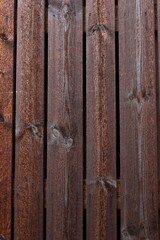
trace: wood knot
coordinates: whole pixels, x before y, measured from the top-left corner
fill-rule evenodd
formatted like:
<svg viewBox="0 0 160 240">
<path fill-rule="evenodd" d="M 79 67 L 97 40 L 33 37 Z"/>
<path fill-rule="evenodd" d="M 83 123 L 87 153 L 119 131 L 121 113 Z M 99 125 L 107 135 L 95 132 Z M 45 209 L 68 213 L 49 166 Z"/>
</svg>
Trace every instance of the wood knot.
<svg viewBox="0 0 160 240">
<path fill-rule="evenodd" d="M 39 121 L 35 123 L 24 123 L 20 125 L 22 126 L 17 126 L 16 129 L 16 137 L 17 139 L 21 139 L 24 135 L 27 129 L 31 131 L 32 134 L 36 137 L 40 138 L 42 137 L 40 129 L 40 126 L 43 126 L 43 120 L 41 121 Z"/>
<path fill-rule="evenodd" d="M 2 235 L 0 235 L 0 240 L 5 240 L 5 237 Z"/>
<path fill-rule="evenodd" d="M 0 71 L 0 73 L 4 78 L 5 73 L 6 72 Z"/>
<path fill-rule="evenodd" d="M 138 93 L 136 89 L 132 89 L 134 90 L 129 94 L 128 99 L 131 101 L 135 100 L 139 103 L 149 101 L 150 95 L 149 93 L 148 95 L 145 89 L 143 89 L 140 91 Z"/>
<path fill-rule="evenodd" d="M 65 33 L 68 29 L 69 31 L 72 16 L 73 12 L 73 10 L 70 4 L 65 4 L 63 5 L 61 10 L 64 24 L 64 27 Z"/>
<path fill-rule="evenodd" d="M 7 34 L 1 33 L 0 34 L 0 39 L 4 41 L 7 41 L 8 39 L 9 38 L 5 35 Z"/>
<path fill-rule="evenodd" d="M 56 127 L 52 127 L 52 135 L 54 139 L 55 139 L 58 144 L 61 144 L 65 146 L 68 150 L 72 147 L 73 143 L 73 139 L 69 137 L 64 136 L 64 134 Z"/>
<path fill-rule="evenodd" d="M 0 122 L 4 122 L 4 118 L 0 113 Z"/>
<path fill-rule="evenodd" d="M 42 137 L 40 130 L 40 126 L 43 126 L 43 120 L 42 120 L 40 121 L 39 121 L 35 123 L 27 123 L 27 128 L 29 128 L 34 135 L 40 138 Z"/>
<path fill-rule="evenodd" d="M 70 5 L 66 4 L 65 4 L 62 9 L 63 16 L 66 20 L 70 19 L 72 10 L 71 9 Z"/>
<path fill-rule="evenodd" d="M 71 138 L 65 138 L 65 144 L 67 148 L 70 148 L 73 144 L 73 139 Z"/>
<path fill-rule="evenodd" d="M 6 43 L 7 44 L 13 46 L 14 40 L 13 39 L 8 37 L 6 34 L 2 33 L 0 33 L 0 39 Z"/>
<path fill-rule="evenodd" d="M 35 136 L 40 137 L 41 137 L 41 134 L 39 130 L 37 125 L 36 124 L 28 123 L 28 127 Z"/>
<path fill-rule="evenodd" d="M 117 184 L 116 180 L 104 178 L 100 177 L 102 178 L 98 178 L 97 181 L 99 183 L 100 183 L 105 193 L 106 192 L 107 193 L 109 189 L 111 190 L 112 189 L 116 189 L 117 188 Z"/>
<path fill-rule="evenodd" d="M 106 33 L 108 29 L 106 25 L 102 24 L 98 24 L 98 23 L 94 25 L 89 29 L 89 35 L 93 35 L 95 32 Z"/>
<path fill-rule="evenodd" d="M 59 130 L 54 127 L 52 130 L 52 133 L 53 137 L 57 139 L 58 138 L 63 138 L 63 136 Z"/>
<path fill-rule="evenodd" d="M 122 240 L 133 240 L 137 239 L 137 238 L 139 234 L 139 233 L 138 229 L 134 226 L 128 226 L 127 228 L 123 229 L 122 228 L 121 235 Z"/>
</svg>

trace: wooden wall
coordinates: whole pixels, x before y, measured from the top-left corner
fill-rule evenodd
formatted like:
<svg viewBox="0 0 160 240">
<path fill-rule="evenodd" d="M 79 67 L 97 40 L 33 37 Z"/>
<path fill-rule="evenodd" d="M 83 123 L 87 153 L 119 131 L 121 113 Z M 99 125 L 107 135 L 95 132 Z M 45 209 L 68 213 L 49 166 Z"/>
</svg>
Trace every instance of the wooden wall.
<svg viewBox="0 0 160 240">
<path fill-rule="evenodd" d="M 160 150 L 160 100 L 159 96 L 160 84 L 159 78 L 160 60 L 160 0 L 53 0 L 0 0 L 0 157 L 0 240 L 136 240 L 140 239 L 149 240 L 160 240 L 159 218 L 160 200 L 159 188 L 160 172 L 159 168 Z"/>
</svg>

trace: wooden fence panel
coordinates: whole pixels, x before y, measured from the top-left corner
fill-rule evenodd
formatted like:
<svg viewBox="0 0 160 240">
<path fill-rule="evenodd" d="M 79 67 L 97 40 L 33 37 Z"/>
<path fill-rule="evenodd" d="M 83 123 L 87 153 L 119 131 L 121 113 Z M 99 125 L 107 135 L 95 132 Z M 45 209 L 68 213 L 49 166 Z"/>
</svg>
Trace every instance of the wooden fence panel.
<svg viewBox="0 0 160 240">
<path fill-rule="evenodd" d="M 82 101 L 82 37 L 83 31 L 82 26 L 83 22 L 82 15 L 82 0 L 59 0 L 55 1 L 49 0 L 48 23 L 48 143 L 48 147 L 47 154 L 48 158 L 47 165 L 47 240 L 68 239 L 79 240 L 83 240 L 82 231 L 83 205 L 83 143 L 82 139 L 83 135 L 82 126 L 82 110 L 83 108 Z"/>
<path fill-rule="evenodd" d="M 18 2 L 17 40 L 17 65 L 16 100 L 16 148 L 15 171 L 15 219 L 14 217 L 15 225 L 14 229 L 15 231 L 14 236 L 16 240 L 33 240 L 37 239 L 39 240 L 43 239 L 43 133 L 44 111 L 44 30 L 44 26 L 45 0 L 28 0 L 24 1 L 20 0 Z"/>
<path fill-rule="evenodd" d="M 12 176 L 12 165 L 13 153 L 12 149 L 13 131 L 13 103 L 14 81 L 14 17 L 15 7 L 14 0 L 6 1 L 0 0 L 0 141 L 1 145 L 0 152 L 0 239 L 11 240 L 11 214 Z"/>
<path fill-rule="evenodd" d="M 157 164 L 157 120 L 156 97 L 155 45 L 154 12 L 154 0 L 132 0 L 134 1 L 119 0 L 119 26 L 120 56 L 119 60 L 120 68 L 120 138 L 121 180 L 121 217 L 122 215 L 121 229 L 122 239 L 159 239 L 158 228 L 158 187 Z"/>
<path fill-rule="evenodd" d="M 115 1 L 113 0 L 100 1 L 90 0 L 86 2 L 86 13 L 87 61 L 87 240 L 100 240 L 104 239 L 113 240 L 117 239 L 116 214 L 116 134 L 116 114 L 115 61 Z"/>
</svg>

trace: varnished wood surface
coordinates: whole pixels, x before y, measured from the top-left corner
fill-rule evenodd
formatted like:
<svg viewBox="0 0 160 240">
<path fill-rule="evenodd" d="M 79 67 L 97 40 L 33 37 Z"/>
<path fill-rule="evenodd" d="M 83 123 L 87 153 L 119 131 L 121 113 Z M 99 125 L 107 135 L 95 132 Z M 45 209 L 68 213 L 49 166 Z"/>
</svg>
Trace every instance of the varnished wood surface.
<svg viewBox="0 0 160 240">
<path fill-rule="evenodd" d="M 85 1 L 63 0 L 30 0 L 0 1 L 0 145 L 0 240 L 43 240 L 111 240 L 120 239 L 119 228 L 121 223 L 121 239 L 155 239 L 159 239 L 158 218 L 158 209 L 160 209 L 160 189 L 158 198 L 159 125 L 159 57 L 160 5 L 159 0 L 135 0 L 131 1 L 123 0 L 89 0 Z M 119 177 L 119 167 L 121 163 L 121 173 Z M 120 80 L 119 77 L 119 63 L 120 65 Z M 119 157 L 119 143 L 120 145 L 120 160 Z M 120 214 L 117 215 L 117 208 Z"/>
<path fill-rule="evenodd" d="M 11 212 L 12 188 L 12 170 L 13 150 L 12 152 L 13 140 L 13 112 L 14 82 L 14 48 L 15 44 L 14 27 L 14 13 L 15 5 L 14 0 L 9 1 L 5 1 L 1 0 L 0 3 L 0 239 L 11 240 L 11 220 L 12 216 Z"/>
<path fill-rule="evenodd" d="M 82 240 L 83 236 L 82 222 L 83 218 L 83 147 L 82 112 L 83 108 L 82 95 L 82 45 L 83 24 L 82 13 L 82 0 L 73 1 L 73 0 L 50 1 L 48 13 L 48 125 L 47 178 L 47 240 L 59 240 L 63 239 Z"/>
<path fill-rule="evenodd" d="M 154 7 L 154 0 L 135 0 L 133 1 L 119 0 L 119 42 L 120 56 L 119 60 L 120 68 L 120 150 L 121 172 L 121 235 L 122 239 L 159 239 L 158 226 L 158 190 L 157 159 L 157 123 L 156 80 L 155 57 Z"/>
<path fill-rule="evenodd" d="M 16 95 L 16 136 L 15 169 L 15 184 L 14 205 L 15 209 L 14 226 L 14 238 L 17 240 L 43 240 L 43 135 L 44 113 L 44 16 L 45 10 L 44 8 L 45 4 L 44 0 L 29 0 L 25 1 L 19 0 L 18 3 L 17 38 L 17 62 Z"/>
<path fill-rule="evenodd" d="M 116 221 L 116 150 L 116 120 L 115 71 L 115 5 L 114 1 L 96 1 L 90 0 L 86 2 L 86 17 L 87 57 L 86 61 L 87 73 L 87 92 L 86 96 L 87 100 L 87 176 L 87 201 L 86 205 L 87 211 L 87 240 L 111 240 L 115 240 L 117 232 Z"/>
</svg>

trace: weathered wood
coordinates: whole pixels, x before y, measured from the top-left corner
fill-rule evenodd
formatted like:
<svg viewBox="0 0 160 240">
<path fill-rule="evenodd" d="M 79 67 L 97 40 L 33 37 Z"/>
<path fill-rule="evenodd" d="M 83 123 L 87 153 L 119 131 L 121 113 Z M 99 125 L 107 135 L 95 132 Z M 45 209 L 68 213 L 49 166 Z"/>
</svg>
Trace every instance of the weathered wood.
<svg viewBox="0 0 160 240">
<path fill-rule="evenodd" d="M 7 1 L 0 0 L 0 144 L 1 142 L 0 151 L 0 238 L 2 239 L 11 240 L 11 204 L 12 182 L 12 159 L 13 150 L 12 152 L 13 128 L 13 102 L 14 80 L 14 10 L 15 6 L 14 1 L 15 0 Z"/>
<path fill-rule="evenodd" d="M 100 1 L 90 0 L 86 2 L 86 14 L 87 54 L 87 240 L 102 240 L 104 239 L 113 240 L 117 239 L 116 214 L 117 210 L 116 209 L 116 108 L 115 85 L 115 1 L 113 0 Z"/>
<path fill-rule="evenodd" d="M 134 1 L 119 0 L 119 39 L 120 43 L 119 47 L 120 51 L 119 59 L 120 69 L 120 146 L 121 174 L 121 229 L 122 239 L 159 239 L 158 226 L 158 187 L 157 164 L 157 127 L 156 92 L 155 49 L 154 16 L 154 0 L 132 0 Z"/>
<path fill-rule="evenodd" d="M 157 31 L 158 29 L 156 36 L 156 49 L 158 49 L 158 51 L 156 51 L 156 55 L 157 77 L 157 98 L 158 102 L 157 105 L 158 121 L 158 176 L 160 181 L 160 1 L 158 0 L 157 1 Z M 159 228 L 160 230 L 160 183 L 159 186 L 159 218 Z M 159 235 L 160 235 L 160 231 L 159 230 Z"/>
<path fill-rule="evenodd" d="M 44 0 L 25 0 L 27 1 L 18 0 L 18 13 L 17 36 L 17 71 L 16 94 L 16 143 L 15 176 L 15 200 L 14 204 L 15 208 L 14 229 L 14 236 L 16 240 L 31 240 L 36 239 L 40 240 L 43 239 L 43 132 L 44 110 L 44 32 L 45 4 Z"/>
<path fill-rule="evenodd" d="M 48 158 L 47 163 L 47 240 L 68 239 L 79 240 L 83 239 L 82 233 L 83 203 L 83 143 L 82 139 L 83 135 L 82 126 L 82 55 L 82 36 L 83 32 L 82 5 L 82 0 L 72 1 L 74 0 L 60 0 L 54 1 L 49 0 L 48 23 L 48 150 L 47 154 Z"/>
<path fill-rule="evenodd" d="M 115 5 L 115 30 L 116 32 L 120 31 L 118 29 L 118 5 Z M 83 32 L 86 32 L 86 20 L 85 15 L 86 11 L 86 7 L 83 7 L 83 15 L 84 13 L 83 22 L 83 27 L 84 25 L 83 29 Z M 46 13 L 45 30 L 47 34 L 48 32 L 48 16 Z M 156 22 L 157 16 L 155 12 L 155 30 L 157 30 L 157 20 Z M 155 9 L 157 6 L 156 1 L 155 3 Z M 48 11 L 48 7 L 47 6 L 46 11 Z"/>
</svg>

